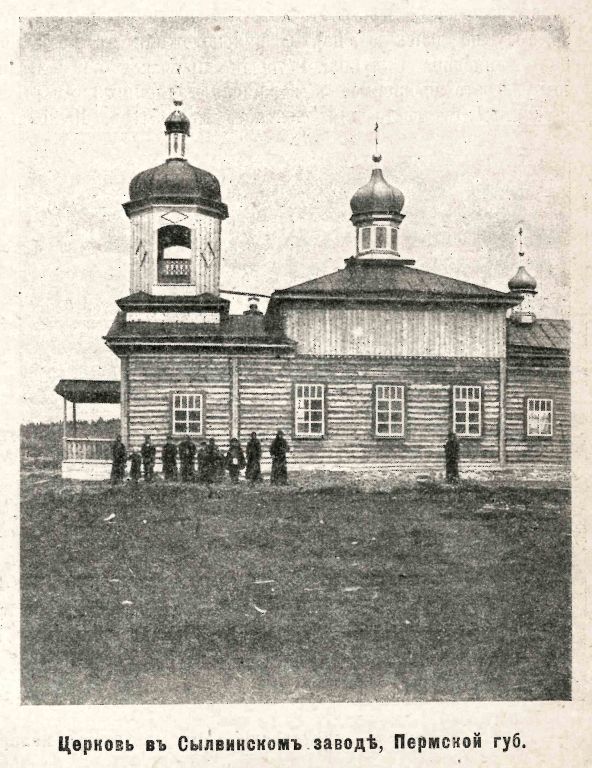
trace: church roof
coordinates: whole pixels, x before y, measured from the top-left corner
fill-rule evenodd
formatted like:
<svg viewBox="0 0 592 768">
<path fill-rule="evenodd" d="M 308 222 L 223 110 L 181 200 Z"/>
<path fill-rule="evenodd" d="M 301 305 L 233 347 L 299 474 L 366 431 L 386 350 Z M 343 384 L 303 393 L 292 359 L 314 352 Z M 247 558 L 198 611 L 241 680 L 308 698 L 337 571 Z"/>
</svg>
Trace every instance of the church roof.
<svg viewBox="0 0 592 768">
<path fill-rule="evenodd" d="M 148 346 L 152 344 L 158 345 L 167 344 L 213 347 L 222 346 L 227 347 L 284 348 L 290 351 L 296 344 L 281 332 L 269 330 L 262 315 L 231 315 L 221 319 L 220 324 L 209 323 L 139 322 L 127 322 L 125 312 L 119 312 L 104 339 L 109 346 L 134 345 Z"/>
<path fill-rule="evenodd" d="M 507 293 L 410 267 L 393 261 L 358 262 L 351 258 L 345 268 L 337 271 L 273 293 L 272 300 L 291 298 L 380 299 L 394 299 L 412 301 L 471 301 L 513 305 L 519 303 L 520 299 Z"/>
<path fill-rule="evenodd" d="M 563 350 L 570 350 L 570 324 L 568 320 L 554 319 L 537 319 L 532 324 L 519 324 L 509 320 L 508 325 L 507 341 L 509 346 L 516 347 Z"/>
</svg>

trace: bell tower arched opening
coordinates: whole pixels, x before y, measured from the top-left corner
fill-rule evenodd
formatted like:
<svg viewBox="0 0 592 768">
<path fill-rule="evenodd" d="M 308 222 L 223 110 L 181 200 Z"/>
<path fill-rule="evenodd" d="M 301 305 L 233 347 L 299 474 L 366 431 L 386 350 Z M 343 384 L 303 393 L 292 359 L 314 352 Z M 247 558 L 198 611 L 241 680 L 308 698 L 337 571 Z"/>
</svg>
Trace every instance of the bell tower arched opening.
<svg viewBox="0 0 592 768">
<path fill-rule="evenodd" d="M 159 284 L 181 284 L 190 285 L 194 283 L 192 272 L 191 229 L 181 225 L 168 225 L 161 227 L 158 231 L 157 271 Z"/>
</svg>

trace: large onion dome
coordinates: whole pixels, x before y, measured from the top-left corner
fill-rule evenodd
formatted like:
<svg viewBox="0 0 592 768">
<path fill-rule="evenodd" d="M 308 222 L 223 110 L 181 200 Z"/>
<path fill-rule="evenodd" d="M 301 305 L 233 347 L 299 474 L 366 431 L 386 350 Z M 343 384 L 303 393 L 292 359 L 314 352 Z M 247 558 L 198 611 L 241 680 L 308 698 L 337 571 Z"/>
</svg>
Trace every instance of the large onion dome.
<svg viewBox="0 0 592 768">
<path fill-rule="evenodd" d="M 537 286 L 536 279 L 530 275 L 524 267 L 521 265 L 516 273 L 508 282 L 508 286 L 511 291 L 521 292 L 524 291 L 535 291 Z"/>
<path fill-rule="evenodd" d="M 382 213 L 391 214 L 399 214 L 403 208 L 405 200 L 402 192 L 388 183 L 385 179 L 380 168 L 373 168 L 369 182 L 357 190 L 349 202 L 353 215 L 361 215 Z"/>
<path fill-rule="evenodd" d="M 169 159 L 160 165 L 140 172 L 130 181 L 129 192 L 130 201 L 151 199 L 174 196 L 180 196 L 187 199 L 187 203 L 191 200 L 210 200 L 218 203 L 221 199 L 221 194 L 219 181 L 213 174 L 193 166 L 185 159 Z"/>
</svg>

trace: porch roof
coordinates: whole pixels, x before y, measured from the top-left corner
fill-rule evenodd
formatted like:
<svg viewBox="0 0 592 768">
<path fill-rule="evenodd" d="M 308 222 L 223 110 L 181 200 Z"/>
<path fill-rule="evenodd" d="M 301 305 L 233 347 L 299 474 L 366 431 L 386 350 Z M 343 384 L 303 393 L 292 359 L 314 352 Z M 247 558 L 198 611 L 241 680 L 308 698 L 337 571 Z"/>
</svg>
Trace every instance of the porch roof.
<svg viewBox="0 0 592 768">
<path fill-rule="evenodd" d="M 65 398 L 67 401 L 75 403 L 120 403 L 120 380 L 78 380 L 62 379 L 58 383 L 54 390 L 59 395 Z"/>
</svg>

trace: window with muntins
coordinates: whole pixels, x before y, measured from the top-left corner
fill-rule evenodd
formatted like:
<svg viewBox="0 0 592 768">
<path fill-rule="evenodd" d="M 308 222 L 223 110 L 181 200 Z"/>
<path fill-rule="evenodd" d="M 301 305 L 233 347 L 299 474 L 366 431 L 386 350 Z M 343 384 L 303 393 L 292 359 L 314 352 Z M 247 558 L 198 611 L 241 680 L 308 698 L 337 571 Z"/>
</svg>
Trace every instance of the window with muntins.
<svg viewBox="0 0 592 768">
<path fill-rule="evenodd" d="M 312 437 L 319 438 L 324 436 L 325 430 L 325 384 L 296 384 L 295 389 L 295 436 L 300 437 Z"/>
<path fill-rule="evenodd" d="M 375 436 L 380 437 L 404 437 L 404 387 L 401 385 L 376 385 L 375 390 Z"/>
<path fill-rule="evenodd" d="M 482 429 L 481 386 L 454 386 L 453 391 L 453 430 L 458 436 L 477 437 L 481 436 Z"/>
<path fill-rule="evenodd" d="M 173 397 L 173 434 L 178 435 L 199 435 L 203 434 L 203 395 L 199 394 L 187 394 L 175 393 Z"/>
<path fill-rule="evenodd" d="M 551 437 L 553 434 L 553 399 L 527 398 L 527 405 L 526 413 L 527 423 L 527 436 L 532 437 Z"/>
</svg>

